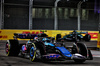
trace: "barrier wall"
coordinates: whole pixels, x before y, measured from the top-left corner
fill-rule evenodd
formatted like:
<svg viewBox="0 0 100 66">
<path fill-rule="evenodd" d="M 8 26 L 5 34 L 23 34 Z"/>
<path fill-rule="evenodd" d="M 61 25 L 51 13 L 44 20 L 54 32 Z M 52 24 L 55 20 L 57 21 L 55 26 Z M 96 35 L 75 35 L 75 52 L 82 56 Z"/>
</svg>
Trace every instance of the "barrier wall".
<svg viewBox="0 0 100 66">
<path fill-rule="evenodd" d="M 13 34 L 16 33 L 21 33 L 25 32 L 36 33 L 37 34 L 41 32 L 41 31 L 45 33 L 49 36 L 52 37 L 56 37 L 57 34 L 61 34 L 63 38 L 63 36 L 70 33 L 71 32 L 73 31 L 71 30 L 0 30 L 0 40 L 4 40 L 13 39 Z M 99 31 L 80 31 L 83 32 L 88 32 L 91 36 L 91 40 L 96 40 L 97 41 Z M 80 32 L 79 30 L 78 32 Z M 84 34 L 83 33 L 83 35 L 84 35 Z M 22 40 L 22 39 L 21 38 L 21 40 Z M 24 40 L 25 40 L 25 39 L 24 38 Z"/>
<path fill-rule="evenodd" d="M 100 32 L 98 35 L 97 46 L 97 48 L 100 48 Z"/>
<path fill-rule="evenodd" d="M 30 32 L 30 33 L 34 32 L 39 33 L 41 31 L 39 30 L 0 30 L 0 40 L 4 40 L 13 39 L 13 37 L 14 35 L 12 34 L 17 33 Z"/>
</svg>

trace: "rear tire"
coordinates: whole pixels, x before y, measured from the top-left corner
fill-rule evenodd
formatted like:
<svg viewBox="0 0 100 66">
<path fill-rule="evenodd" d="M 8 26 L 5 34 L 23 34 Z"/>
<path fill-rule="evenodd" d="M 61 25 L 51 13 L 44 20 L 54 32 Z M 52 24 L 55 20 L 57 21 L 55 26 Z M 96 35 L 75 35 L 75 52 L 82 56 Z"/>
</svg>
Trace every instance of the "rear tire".
<svg viewBox="0 0 100 66">
<path fill-rule="evenodd" d="M 8 40 L 6 44 L 5 51 L 6 51 L 6 55 L 9 56 L 18 56 L 18 55 L 20 51 L 19 43 L 18 40 Z"/>
</svg>

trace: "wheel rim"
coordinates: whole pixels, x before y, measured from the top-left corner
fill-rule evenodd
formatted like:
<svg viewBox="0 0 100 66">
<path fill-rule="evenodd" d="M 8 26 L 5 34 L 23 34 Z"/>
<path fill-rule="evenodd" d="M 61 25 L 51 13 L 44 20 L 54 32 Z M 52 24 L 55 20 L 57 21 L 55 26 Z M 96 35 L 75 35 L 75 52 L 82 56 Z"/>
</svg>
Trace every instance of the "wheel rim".
<svg viewBox="0 0 100 66">
<path fill-rule="evenodd" d="M 36 58 L 40 59 L 41 58 L 41 54 L 39 49 L 37 49 L 36 52 Z"/>
<path fill-rule="evenodd" d="M 7 42 L 5 50 L 8 57 L 9 53 L 10 47 L 8 43 Z"/>
<path fill-rule="evenodd" d="M 9 50 L 8 45 L 7 43 L 6 45 L 6 52 L 7 54 Z"/>
<path fill-rule="evenodd" d="M 36 48 L 32 47 L 31 46 L 30 53 L 30 60 L 33 61 L 34 61 L 36 54 L 36 50 L 33 50 Z"/>
<path fill-rule="evenodd" d="M 34 61 L 35 57 L 37 59 L 41 59 L 41 54 L 39 49 L 33 50 L 36 48 L 32 47 L 30 50 L 30 55 L 31 61 Z"/>
<path fill-rule="evenodd" d="M 30 57 L 33 58 L 34 54 L 34 50 L 33 46 L 30 50 Z"/>
</svg>

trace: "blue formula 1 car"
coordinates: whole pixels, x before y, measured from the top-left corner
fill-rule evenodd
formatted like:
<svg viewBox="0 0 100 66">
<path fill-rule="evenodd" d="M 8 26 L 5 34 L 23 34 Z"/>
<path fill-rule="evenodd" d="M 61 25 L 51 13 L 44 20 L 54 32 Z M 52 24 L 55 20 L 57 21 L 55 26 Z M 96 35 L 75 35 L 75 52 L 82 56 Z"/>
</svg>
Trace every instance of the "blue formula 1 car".
<svg viewBox="0 0 100 66">
<path fill-rule="evenodd" d="M 86 61 L 87 60 L 92 60 L 93 58 L 90 50 L 88 50 L 85 44 L 81 43 L 74 43 L 72 49 L 71 47 L 70 52 L 67 48 L 66 50 L 64 43 L 56 43 L 54 39 L 55 38 L 49 37 L 47 37 L 47 35 L 43 33 L 44 34 L 38 34 L 40 35 L 34 34 L 14 34 L 14 38 L 16 39 L 9 40 L 7 41 L 6 46 L 6 52 L 7 56 L 16 56 L 20 55 L 24 57 L 24 56 L 29 55 L 30 60 L 33 61 L 43 60 L 42 61 L 56 60 L 54 59 L 59 60 L 73 60 L 78 63 L 82 63 Z M 15 38 L 27 39 L 31 39 L 25 43 L 21 44 L 19 44 L 18 40 Z"/>
</svg>

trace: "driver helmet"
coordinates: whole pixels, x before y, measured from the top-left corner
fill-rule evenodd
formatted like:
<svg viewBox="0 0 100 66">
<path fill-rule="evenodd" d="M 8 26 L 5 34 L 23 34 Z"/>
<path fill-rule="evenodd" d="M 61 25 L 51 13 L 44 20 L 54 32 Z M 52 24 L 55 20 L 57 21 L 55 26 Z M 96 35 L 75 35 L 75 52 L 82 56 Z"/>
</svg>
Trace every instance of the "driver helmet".
<svg viewBox="0 0 100 66">
<path fill-rule="evenodd" d="M 38 37 L 34 37 L 34 40 L 38 41 Z"/>
<path fill-rule="evenodd" d="M 77 31 L 75 30 L 71 33 L 73 34 L 77 34 Z"/>
</svg>

